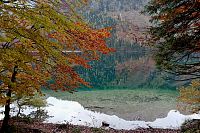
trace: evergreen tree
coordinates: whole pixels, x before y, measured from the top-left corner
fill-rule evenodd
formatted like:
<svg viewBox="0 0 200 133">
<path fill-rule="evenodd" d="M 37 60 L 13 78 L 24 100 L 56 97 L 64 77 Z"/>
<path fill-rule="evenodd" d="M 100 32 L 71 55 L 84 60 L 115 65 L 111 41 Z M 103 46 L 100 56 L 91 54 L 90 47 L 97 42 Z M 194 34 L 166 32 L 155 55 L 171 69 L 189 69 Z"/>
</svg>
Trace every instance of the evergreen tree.
<svg viewBox="0 0 200 133">
<path fill-rule="evenodd" d="M 150 33 L 152 36 L 150 43 L 152 43 L 157 49 L 155 56 L 158 67 L 168 72 L 173 74 L 178 77 L 178 80 L 196 79 L 200 78 L 200 0 L 151 0 L 147 6 L 145 12 L 151 15 L 151 19 L 152 25 L 150 28 Z"/>
</svg>

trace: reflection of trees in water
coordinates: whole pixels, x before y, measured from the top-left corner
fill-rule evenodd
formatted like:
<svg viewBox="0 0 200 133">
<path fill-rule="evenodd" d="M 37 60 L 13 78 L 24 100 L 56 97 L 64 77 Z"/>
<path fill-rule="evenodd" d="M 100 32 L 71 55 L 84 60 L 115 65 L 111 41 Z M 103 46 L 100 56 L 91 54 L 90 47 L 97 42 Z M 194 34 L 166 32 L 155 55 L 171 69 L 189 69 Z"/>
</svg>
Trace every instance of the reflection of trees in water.
<svg viewBox="0 0 200 133">
<path fill-rule="evenodd" d="M 91 62 L 92 69 L 86 69 L 78 67 L 77 68 L 77 69 L 82 76 L 86 81 L 90 82 L 93 87 L 106 87 L 117 86 L 120 88 L 136 88 L 140 87 L 151 88 L 159 88 L 163 87 L 167 88 L 170 87 L 174 87 L 173 84 L 163 78 L 160 72 L 156 69 L 154 61 L 150 55 L 141 55 L 137 54 L 134 52 L 119 51 L 115 53 L 114 53 L 109 56 L 103 56 L 102 54 L 101 61 L 97 62 Z"/>
<path fill-rule="evenodd" d="M 107 40 L 107 44 L 111 47 L 114 47 L 117 51 L 107 56 L 102 55 L 99 62 L 89 62 L 93 69 L 86 69 L 76 66 L 75 70 L 76 69 L 86 81 L 90 82 L 92 87 L 100 87 L 104 86 L 106 87 L 115 86 L 136 88 L 137 87 L 150 86 L 154 87 L 154 84 L 158 84 L 157 81 L 161 84 L 157 85 L 161 87 L 164 83 L 160 77 L 160 73 L 155 69 L 154 61 L 150 56 L 150 50 L 137 44 L 130 42 L 125 41 L 118 38 L 116 32 L 117 29 L 114 28 L 112 31 L 112 37 Z M 93 26 L 98 28 L 103 27 L 115 27 L 115 25 L 119 23 L 114 19 L 98 12 L 97 10 L 93 12 L 86 12 L 84 15 L 89 22 L 94 24 Z M 123 25 L 124 30 L 130 25 Z"/>
<path fill-rule="evenodd" d="M 136 44 L 122 40 L 117 39 L 115 29 L 113 29 L 112 32 L 112 37 L 107 40 L 107 44 L 111 47 L 114 47 L 116 50 L 116 52 L 111 54 L 108 56 L 101 55 L 100 61 L 96 62 L 97 61 L 89 62 L 92 67 L 92 69 L 86 69 L 76 66 L 76 70 L 78 70 L 78 71 L 86 81 L 90 82 L 92 86 L 97 87 L 106 86 L 110 86 L 116 79 L 116 64 L 125 62 L 129 60 L 136 60 L 145 55 L 146 51 L 146 49 Z M 94 27 L 107 27 L 111 26 L 116 25 L 117 22 L 113 19 L 109 17 L 106 17 L 96 12 L 91 12 L 93 13 L 86 13 L 85 16 L 91 23 L 94 23 Z"/>
<path fill-rule="evenodd" d="M 153 59 L 150 57 L 140 57 L 139 59 L 135 60 L 133 60 L 131 59 L 120 64 L 117 64 L 116 67 L 116 84 L 120 86 L 124 86 L 135 87 L 141 86 L 145 84 L 146 84 L 150 77 L 151 79 L 153 75 L 152 75 L 155 71 L 155 67 Z"/>
<path fill-rule="evenodd" d="M 120 46 L 124 46 L 123 47 L 117 46 L 119 47 L 114 47 L 116 48 L 116 52 L 111 54 L 112 55 L 106 56 L 102 55 L 102 56 L 99 62 L 94 61 L 89 64 L 92 66 L 92 69 L 86 69 L 78 67 L 76 68 L 85 80 L 91 83 L 92 86 L 98 87 L 108 85 L 110 85 L 108 84 L 116 79 L 116 65 L 120 63 L 120 64 L 126 61 L 131 60 L 135 60 L 142 56 L 142 53 L 136 52 L 134 52 L 136 50 L 133 48 L 138 47 L 140 47 L 136 45 L 132 46 L 129 45 L 132 45 L 125 42 L 123 42 L 124 44 Z M 128 48 L 129 48 L 129 50 L 125 50 Z M 122 73 L 124 74 L 126 72 Z M 125 76 L 124 76 L 125 78 L 127 77 Z M 133 52 L 131 52 L 132 50 Z M 127 70 L 123 70 L 125 71 Z M 124 47 L 125 46 L 127 47 Z"/>
</svg>

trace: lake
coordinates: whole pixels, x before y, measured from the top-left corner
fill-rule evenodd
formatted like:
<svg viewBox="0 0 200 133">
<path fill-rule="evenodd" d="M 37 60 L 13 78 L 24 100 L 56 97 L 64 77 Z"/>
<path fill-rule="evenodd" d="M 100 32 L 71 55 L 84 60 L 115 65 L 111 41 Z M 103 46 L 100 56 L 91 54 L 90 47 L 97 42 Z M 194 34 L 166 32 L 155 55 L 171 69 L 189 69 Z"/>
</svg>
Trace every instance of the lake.
<svg viewBox="0 0 200 133">
<path fill-rule="evenodd" d="M 158 89 L 117 89 L 99 90 L 95 89 L 91 91 L 80 91 L 76 92 L 73 94 L 66 92 L 55 92 L 48 90 L 43 91 L 45 92 L 47 96 L 52 96 L 63 100 L 76 101 L 80 103 L 82 105 L 89 110 L 95 111 L 111 115 L 116 115 L 124 119 L 129 120 L 139 120 L 152 121 L 158 118 L 162 117 L 166 117 L 168 112 L 173 109 L 177 109 L 177 105 L 176 101 L 177 99 L 178 93 L 176 90 Z"/>
</svg>

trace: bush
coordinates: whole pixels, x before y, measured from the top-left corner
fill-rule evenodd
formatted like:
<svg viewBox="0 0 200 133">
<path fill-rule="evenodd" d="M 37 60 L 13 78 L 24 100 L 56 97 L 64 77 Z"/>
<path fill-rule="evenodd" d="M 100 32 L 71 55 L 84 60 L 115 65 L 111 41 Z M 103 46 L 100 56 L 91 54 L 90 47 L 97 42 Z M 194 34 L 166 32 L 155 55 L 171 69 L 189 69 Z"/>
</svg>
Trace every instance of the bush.
<svg viewBox="0 0 200 133">
<path fill-rule="evenodd" d="M 181 109 L 188 110 L 193 113 L 198 112 L 200 111 L 200 80 L 194 80 L 194 82 L 193 80 L 189 86 L 180 88 L 180 95 L 178 101 L 179 99 L 179 108 Z"/>
</svg>

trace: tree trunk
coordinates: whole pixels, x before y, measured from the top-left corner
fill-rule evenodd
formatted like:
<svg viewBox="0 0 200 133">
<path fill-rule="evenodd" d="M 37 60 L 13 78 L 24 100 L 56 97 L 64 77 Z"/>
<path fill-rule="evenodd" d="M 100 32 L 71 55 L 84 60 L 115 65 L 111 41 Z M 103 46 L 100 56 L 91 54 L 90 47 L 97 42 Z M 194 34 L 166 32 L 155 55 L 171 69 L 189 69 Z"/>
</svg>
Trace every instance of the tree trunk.
<svg viewBox="0 0 200 133">
<path fill-rule="evenodd" d="M 17 118 L 20 116 L 21 112 L 21 106 L 18 106 L 18 109 Z"/>
<path fill-rule="evenodd" d="M 8 133 L 9 131 L 8 132 L 9 127 L 9 123 L 8 123 L 10 118 L 10 114 L 9 116 L 10 110 L 10 98 L 6 101 L 4 116 L 5 114 L 2 125 L 1 130 L 0 132 L 3 133 Z M 6 95 L 8 97 L 11 97 L 11 90 L 10 88 Z"/>
<path fill-rule="evenodd" d="M 6 95 L 8 99 L 6 102 L 4 114 L 5 115 L 3 121 L 2 126 L 0 132 L 1 133 L 9 133 L 9 126 L 10 112 L 11 97 L 12 91 L 12 87 L 10 84 L 8 87 L 8 93 L 7 91 Z M 11 82 L 14 83 L 16 81 L 17 67 L 16 65 L 14 68 L 14 70 L 11 78 Z"/>
<path fill-rule="evenodd" d="M 21 111 L 23 104 L 20 104 L 19 99 L 20 101 L 20 97 L 18 100 L 17 98 L 18 111 L 16 118 L 17 117 L 18 119 L 19 115 L 20 117 Z"/>
</svg>

